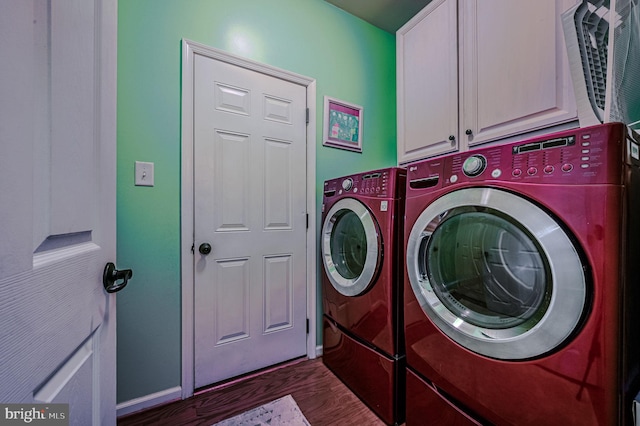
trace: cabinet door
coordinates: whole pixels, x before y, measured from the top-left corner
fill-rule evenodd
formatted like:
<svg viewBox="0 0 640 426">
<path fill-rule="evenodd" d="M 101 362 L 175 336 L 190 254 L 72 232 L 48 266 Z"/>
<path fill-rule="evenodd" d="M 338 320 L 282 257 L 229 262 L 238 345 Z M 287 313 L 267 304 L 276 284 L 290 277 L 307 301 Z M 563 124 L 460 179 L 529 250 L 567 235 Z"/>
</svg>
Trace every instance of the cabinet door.
<svg viewBox="0 0 640 426">
<path fill-rule="evenodd" d="M 461 83 L 460 150 L 480 143 L 577 119 L 577 113 L 566 53 L 560 15 L 572 5 L 573 0 L 541 0 L 533 2 L 528 0 L 460 0 L 460 12 L 461 16 L 460 37 Z"/>
<path fill-rule="evenodd" d="M 458 108 L 457 0 L 434 0 L 397 32 L 398 163 L 402 164 L 410 161 L 457 150 Z"/>
</svg>

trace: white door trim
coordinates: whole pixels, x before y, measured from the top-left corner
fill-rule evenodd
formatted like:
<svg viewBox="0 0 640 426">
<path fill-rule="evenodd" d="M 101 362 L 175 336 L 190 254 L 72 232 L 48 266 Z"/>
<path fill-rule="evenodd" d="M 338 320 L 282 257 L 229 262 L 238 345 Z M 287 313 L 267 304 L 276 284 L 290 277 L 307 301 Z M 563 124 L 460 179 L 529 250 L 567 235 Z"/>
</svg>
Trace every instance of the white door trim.
<svg viewBox="0 0 640 426">
<path fill-rule="evenodd" d="M 307 336 L 307 357 L 316 358 L 316 211 L 315 177 L 316 173 L 316 80 L 234 55 L 224 51 L 185 39 L 182 43 L 182 118 L 181 143 L 182 147 L 181 196 L 181 251 L 182 319 L 182 399 L 188 398 L 194 394 L 194 288 L 193 254 L 192 249 L 194 242 L 194 168 L 193 163 L 194 143 L 193 112 L 194 56 L 200 55 L 305 86 L 307 95 L 307 107 L 309 111 L 309 122 L 307 126 L 307 153 L 306 160 L 307 174 L 306 178 L 308 223 L 306 252 L 307 260 L 307 317 L 309 321 L 309 332 Z"/>
</svg>

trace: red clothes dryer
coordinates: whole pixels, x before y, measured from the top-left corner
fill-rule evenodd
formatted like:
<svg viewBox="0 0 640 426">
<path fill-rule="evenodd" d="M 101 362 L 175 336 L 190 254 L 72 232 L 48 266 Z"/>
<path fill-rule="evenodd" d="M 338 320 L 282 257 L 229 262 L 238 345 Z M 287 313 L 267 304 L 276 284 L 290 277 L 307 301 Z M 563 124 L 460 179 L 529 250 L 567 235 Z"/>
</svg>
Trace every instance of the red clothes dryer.
<svg viewBox="0 0 640 426">
<path fill-rule="evenodd" d="M 406 170 L 399 168 L 388 168 L 325 181 L 324 188 L 321 240 L 323 307 L 324 316 L 323 333 L 323 359 L 325 364 L 346 384 L 387 424 L 401 423 L 404 419 L 404 402 L 400 400 L 404 387 L 404 356 L 401 323 L 403 276 L 402 246 L 403 242 L 401 221 L 403 217 Z"/>
<path fill-rule="evenodd" d="M 406 203 L 405 331 L 407 367 L 407 426 L 428 424 L 436 413 L 428 407 L 437 406 L 449 412 L 450 424 L 539 425 L 628 425 L 631 421 L 632 397 L 638 393 L 640 364 L 639 307 L 640 273 L 634 270 L 640 254 L 640 192 L 639 145 L 628 137 L 626 127 L 616 123 L 563 132 L 533 139 L 443 156 L 408 166 Z"/>
</svg>

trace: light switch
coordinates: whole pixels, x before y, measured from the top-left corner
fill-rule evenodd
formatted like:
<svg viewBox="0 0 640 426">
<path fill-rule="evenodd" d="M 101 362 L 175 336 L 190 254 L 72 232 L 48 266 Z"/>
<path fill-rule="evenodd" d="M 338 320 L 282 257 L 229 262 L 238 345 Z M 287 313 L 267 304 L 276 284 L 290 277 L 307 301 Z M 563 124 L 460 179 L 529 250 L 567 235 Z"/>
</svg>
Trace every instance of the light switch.
<svg viewBox="0 0 640 426">
<path fill-rule="evenodd" d="M 135 161 L 135 186 L 154 186 L 154 163 L 150 162 L 145 162 Z"/>
</svg>

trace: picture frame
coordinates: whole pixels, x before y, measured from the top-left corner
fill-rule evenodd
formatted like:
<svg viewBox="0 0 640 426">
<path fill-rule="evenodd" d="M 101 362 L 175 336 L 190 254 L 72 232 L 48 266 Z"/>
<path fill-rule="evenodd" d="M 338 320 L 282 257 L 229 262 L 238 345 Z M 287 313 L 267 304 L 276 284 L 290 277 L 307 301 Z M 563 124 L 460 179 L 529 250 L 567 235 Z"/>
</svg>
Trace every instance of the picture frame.
<svg viewBox="0 0 640 426">
<path fill-rule="evenodd" d="M 331 147 L 343 149 L 356 152 L 362 152 L 363 127 L 363 116 L 364 110 L 362 106 L 325 96 L 324 101 L 323 145 Z"/>
</svg>

